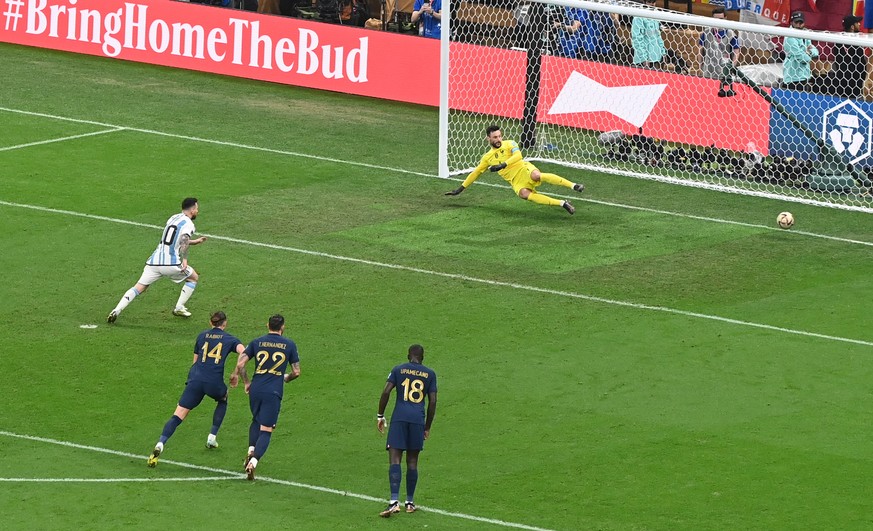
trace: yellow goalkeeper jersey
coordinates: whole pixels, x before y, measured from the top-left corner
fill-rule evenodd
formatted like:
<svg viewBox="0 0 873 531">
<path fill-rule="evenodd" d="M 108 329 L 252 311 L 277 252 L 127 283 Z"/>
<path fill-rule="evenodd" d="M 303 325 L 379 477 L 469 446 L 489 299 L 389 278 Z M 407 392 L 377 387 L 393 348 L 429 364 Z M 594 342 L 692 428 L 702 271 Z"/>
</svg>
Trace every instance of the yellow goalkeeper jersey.
<svg viewBox="0 0 873 531">
<path fill-rule="evenodd" d="M 464 188 L 468 187 L 483 173 L 488 170 L 489 166 L 506 163 L 506 167 L 498 172 L 500 176 L 508 182 L 512 181 L 516 171 L 522 167 L 524 161 L 520 149 L 515 141 L 511 140 L 503 140 L 500 148 L 492 148 L 482 156 L 479 164 L 468 176 L 463 183 Z"/>
</svg>

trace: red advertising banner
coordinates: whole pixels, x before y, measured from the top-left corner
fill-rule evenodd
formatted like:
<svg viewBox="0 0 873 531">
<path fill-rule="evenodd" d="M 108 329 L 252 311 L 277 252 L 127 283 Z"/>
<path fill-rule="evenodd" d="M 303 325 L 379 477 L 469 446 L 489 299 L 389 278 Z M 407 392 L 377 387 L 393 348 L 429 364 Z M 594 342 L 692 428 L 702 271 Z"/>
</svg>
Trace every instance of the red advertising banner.
<svg viewBox="0 0 873 531">
<path fill-rule="evenodd" d="M 428 105 L 439 105 L 439 42 L 433 39 L 413 38 L 403 35 L 255 13 L 180 2 L 161 2 L 110 0 L 3 0 L 0 10 L 0 41 L 44 48 L 101 56 L 313 88 Z"/>
<path fill-rule="evenodd" d="M 641 127 L 646 136 L 673 142 L 743 151 L 752 143 L 758 151 L 766 154 L 769 137 L 770 108 L 768 103 L 746 85 L 734 84 L 734 97 L 719 97 L 720 82 L 716 80 L 645 69 L 547 56 L 543 56 L 538 121 L 548 123 L 596 131 L 620 130 L 635 135 Z M 523 118 L 526 60 L 526 52 L 452 43 L 452 60 L 455 64 L 474 65 L 488 62 L 501 65 L 501 71 L 517 73 L 501 79 L 498 98 L 494 93 L 482 90 L 482 80 L 474 76 L 452 75 L 450 79 L 450 108 L 517 119 Z"/>
</svg>

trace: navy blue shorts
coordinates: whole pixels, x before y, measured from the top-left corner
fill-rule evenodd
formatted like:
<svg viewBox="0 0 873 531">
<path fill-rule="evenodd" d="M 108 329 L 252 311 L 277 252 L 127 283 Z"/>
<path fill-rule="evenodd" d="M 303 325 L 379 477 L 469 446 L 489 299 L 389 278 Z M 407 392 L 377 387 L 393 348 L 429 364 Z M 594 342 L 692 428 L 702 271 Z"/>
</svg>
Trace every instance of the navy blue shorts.
<svg viewBox="0 0 873 531">
<path fill-rule="evenodd" d="M 188 381 L 186 386 L 178 402 L 179 406 L 183 407 L 190 410 L 196 408 L 206 396 L 218 401 L 226 396 L 228 389 L 224 382 L 216 382 Z"/>
<path fill-rule="evenodd" d="M 424 442 L 424 424 L 419 424 L 400 421 L 390 423 L 388 434 L 386 450 L 392 448 L 406 451 L 411 450 L 423 450 Z"/>
<path fill-rule="evenodd" d="M 253 419 L 262 426 L 275 427 L 278 419 L 281 405 L 281 398 L 275 394 L 271 393 L 257 394 L 252 393 L 249 395 L 250 407 Z"/>
</svg>

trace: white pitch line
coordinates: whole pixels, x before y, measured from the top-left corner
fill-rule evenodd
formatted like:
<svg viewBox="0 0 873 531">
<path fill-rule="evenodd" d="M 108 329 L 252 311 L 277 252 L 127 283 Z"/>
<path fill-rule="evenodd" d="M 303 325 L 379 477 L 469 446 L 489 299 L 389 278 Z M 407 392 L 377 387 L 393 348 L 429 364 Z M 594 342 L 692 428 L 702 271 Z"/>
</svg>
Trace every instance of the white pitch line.
<svg viewBox="0 0 873 531">
<path fill-rule="evenodd" d="M 150 482 L 193 482 L 206 481 L 237 480 L 244 479 L 244 474 L 238 477 L 222 476 L 196 477 L 172 478 L 0 478 L 0 483 L 116 483 L 141 482 L 145 483 Z"/>
<path fill-rule="evenodd" d="M 428 173 L 376 165 L 297 152 L 263 147 L 178 134 L 154 130 L 109 124 L 100 122 L 9 108 L 0 107 L 0 111 L 75 123 L 92 125 L 161 136 L 217 145 L 310 159 L 409 175 L 462 182 L 464 179 L 451 177 L 447 179 Z M 689 219 L 727 224 L 771 231 L 786 232 L 771 225 L 754 224 L 709 217 L 598 200 L 582 197 L 577 195 L 551 194 L 556 197 L 594 204 Z M 802 231 L 795 228 L 788 233 L 793 234 L 873 247 L 873 242 L 861 241 Z M 501 189 L 510 189 L 508 185 L 482 182 L 477 181 L 475 185 Z"/>
<path fill-rule="evenodd" d="M 604 298 L 595 296 L 516 283 L 481 278 L 455 273 L 451 273 L 339 255 L 280 245 L 259 242 L 231 237 L 202 233 L 210 238 L 239 244 L 284 251 L 381 268 L 398 270 L 482 284 L 492 286 L 509 288 L 635 309 L 653 311 L 784 333 L 839 342 L 868 346 L 873 346 L 873 342 L 775 326 L 753 322 L 665 307 Z M 161 226 L 72 211 L 11 202 L 0 200 L 0 205 L 73 216 L 161 230 Z"/>
<path fill-rule="evenodd" d="M 123 457 L 145 460 L 146 456 L 99 447 L 92 446 L 54 439 L 21 434 L 0 430 L 0 436 L 45 443 L 72 448 L 97 452 Z M 346 491 L 263 476 L 258 476 L 257 481 L 289 486 L 368 501 L 385 503 L 386 499 Z M 461 519 L 530 531 L 551 531 L 553 530 L 523 524 L 459 513 L 418 505 L 419 509 L 433 513 Z M 160 464 L 169 464 L 185 468 L 200 470 L 223 474 L 229 477 L 221 477 L 213 479 L 240 479 L 246 476 L 238 472 L 175 461 L 162 459 Z M 163 481 L 171 481 L 169 478 Z M 183 479 L 175 479 L 179 481 Z"/>
<path fill-rule="evenodd" d="M 125 130 L 123 127 L 111 126 L 114 128 L 93 132 L 70 136 L 33 142 L 4 147 L 0 147 L 0 152 L 9 151 L 35 146 L 43 145 L 60 142 L 89 137 L 110 133 L 116 132 Z"/>
</svg>

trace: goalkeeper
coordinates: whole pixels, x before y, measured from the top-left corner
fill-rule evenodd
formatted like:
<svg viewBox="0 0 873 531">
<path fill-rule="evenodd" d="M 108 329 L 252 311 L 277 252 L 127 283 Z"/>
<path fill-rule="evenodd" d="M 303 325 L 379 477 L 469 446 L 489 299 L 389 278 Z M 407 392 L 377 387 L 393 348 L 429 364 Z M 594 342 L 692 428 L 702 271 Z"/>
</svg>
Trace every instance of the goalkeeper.
<svg viewBox="0 0 873 531">
<path fill-rule="evenodd" d="M 475 181 L 486 170 L 493 172 L 498 172 L 503 179 L 510 183 L 514 191 L 519 198 L 539 204 L 553 206 L 561 206 L 570 214 L 575 214 L 575 208 L 569 201 L 556 199 L 536 191 L 537 187 L 543 182 L 570 188 L 581 193 L 585 187 L 580 183 L 573 183 L 555 174 L 541 172 L 531 163 L 524 160 L 521 152 L 516 142 L 511 140 L 504 141 L 501 129 L 496 124 L 486 128 L 486 136 L 491 147 L 489 151 L 483 155 L 479 164 L 467 177 L 460 187 L 445 194 L 455 196 L 461 193 Z"/>
</svg>

